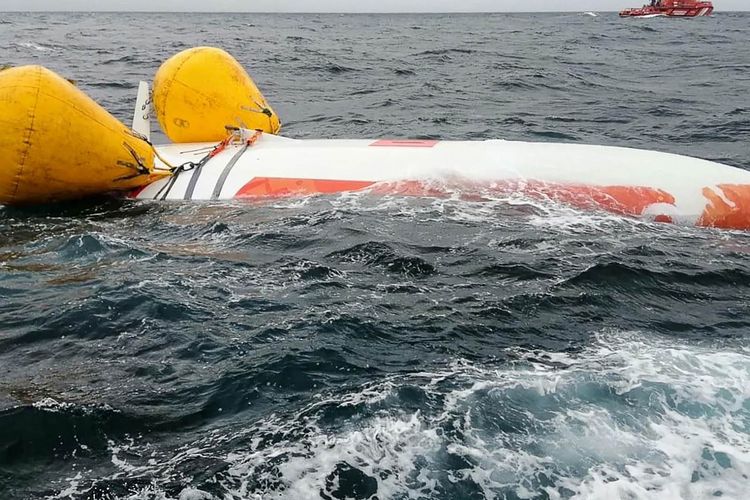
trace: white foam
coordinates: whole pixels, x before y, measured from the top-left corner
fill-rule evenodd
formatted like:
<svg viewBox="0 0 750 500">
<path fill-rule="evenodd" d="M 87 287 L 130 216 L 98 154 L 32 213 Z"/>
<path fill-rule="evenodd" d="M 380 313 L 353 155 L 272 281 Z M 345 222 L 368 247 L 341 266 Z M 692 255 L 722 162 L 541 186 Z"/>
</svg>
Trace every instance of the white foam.
<svg viewBox="0 0 750 500">
<path fill-rule="evenodd" d="M 74 404 L 66 402 L 60 402 L 52 398 L 48 397 L 41 400 L 33 403 L 32 406 L 37 409 L 41 410 L 55 413 L 75 408 Z"/>
<path fill-rule="evenodd" d="M 138 467 L 115 458 L 121 450 L 113 445 L 113 461 L 124 473 L 154 476 L 154 482 L 173 480 L 182 463 L 197 456 L 215 456 L 231 465 L 211 481 L 220 484 L 227 498 L 291 499 L 317 497 L 320 490 L 330 495 L 340 484 L 336 471 L 339 464 L 346 463 L 376 481 L 378 498 L 431 498 L 460 480 L 491 498 L 509 495 L 528 499 L 545 493 L 551 498 L 600 499 L 619 498 L 646 499 L 705 498 L 721 494 L 725 498 L 744 498 L 750 472 L 750 350 L 720 345 L 697 345 L 637 332 L 614 331 L 597 334 L 583 351 L 572 353 L 509 349 L 506 356 L 516 360 L 493 368 L 456 359 L 443 370 L 392 377 L 349 392 L 332 392 L 294 415 L 273 415 L 236 434 L 215 433 L 155 464 L 153 457 Z M 406 387 L 422 389 L 433 403 L 418 411 L 405 411 L 399 393 Z M 355 415 L 333 424 L 323 416 L 332 408 L 351 408 Z M 185 497 L 203 499 L 203 490 L 186 489 Z M 234 442 L 229 453 L 214 454 Z"/>
<path fill-rule="evenodd" d="M 213 500 L 214 497 L 210 494 L 201 490 L 193 488 L 184 488 L 177 499 L 180 500 Z"/>
<path fill-rule="evenodd" d="M 36 51 L 41 52 L 48 52 L 54 49 L 53 48 L 32 42 L 22 42 L 20 43 L 16 43 L 17 46 Z"/>
</svg>

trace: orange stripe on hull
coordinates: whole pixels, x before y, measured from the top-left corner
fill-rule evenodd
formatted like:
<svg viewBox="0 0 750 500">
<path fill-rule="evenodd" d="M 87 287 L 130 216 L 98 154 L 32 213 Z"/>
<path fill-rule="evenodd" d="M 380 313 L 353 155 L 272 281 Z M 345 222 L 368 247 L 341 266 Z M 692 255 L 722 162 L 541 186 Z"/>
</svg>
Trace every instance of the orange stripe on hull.
<svg viewBox="0 0 750 500">
<path fill-rule="evenodd" d="M 516 190 L 529 195 L 547 198 L 579 208 L 598 208 L 622 215 L 641 216 L 647 207 L 656 204 L 674 205 L 676 200 L 670 193 L 659 189 L 640 186 L 601 186 L 571 185 L 532 181 L 524 183 L 525 187 Z M 656 214 L 655 219 L 659 221 L 671 222 L 671 218 Z"/>
<path fill-rule="evenodd" d="M 713 187 L 707 187 L 703 189 L 703 194 L 709 202 L 697 223 L 700 226 L 730 229 L 750 229 L 750 185 L 741 185 L 724 184 Z"/>
<path fill-rule="evenodd" d="M 678 212 L 674 196 L 664 190 L 641 186 L 597 186 L 514 180 L 480 183 L 468 181 L 451 181 L 447 184 L 422 181 L 375 182 L 371 181 L 292 178 L 255 177 L 236 193 L 235 198 L 260 198 L 319 195 L 367 190 L 374 195 L 387 196 L 391 195 L 444 198 L 458 194 L 460 198 L 469 201 L 484 201 L 488 195 L 504 195 L 521 194 L 538 200 L 550 200 L 582 209 L 601 209 L 618 214 L 632 216 L 643 216 L 646 212 L 651 221 L 673 223 L 673 213 Z M 702 193 L 707 201 L 705 208 L 695 223 L 696 226 L 746 230 L 750 229 L 750 184 L 722 184 L 703 188 Z M 136 197 L 143 187 L 130 193 L 129 197 Z M 665 213 L 660 213 L 659 206 L 665 206 Z"/>
<path fill-rule="evenodd" d="M 455 182 L 446 187 L 418 181 L 408 181 L 374 184 L 371 191 L 375 194 L 432 197 L 448 197 L 455 191 L 459 192 L 462 199 L 469 201 L 483 201 L 483 194 L 508 195 L 520 193 L 536 199 L 549 200 L 583 209 L 602 209 L 622 215 L 641 216 L 647 207 L 656 204 L 675 205 L 675 198 L 665 191 L 648 187 L 632 186 L 592 186 L 572 184 L 563 184 L 535 181 L 526 181 L 511 180 L 481 184 L 466 182 Z M 671 218 L 665 215 L 656 215 L 654 219 L 664 222 L 671 222 Z"/>
<path fill-rule="evenodd" d="M 515 180 L 485 184 L 466 182 L 453 183 L 449 186 L 437 186 L 433 183 L 418 181 L 406 181 L 379 183 L 368 181 L 351 181 L 257 177 L 241 188 L 235 197 L 240 198 L 293 196 L 337 193 L 351 191 L 359 191 L 370 187 L 373 194 L 427 197 L 448 197 L 455 191 L 466 194 L 472 192 L 476 194 L 461 196 L 469 200 L 482 201 L 481 194 L 506 194 L 521 193 L 537 199 L 547 199 L 584 209 L 597 208 L 624 215 L 641 216 L 647 207 L 656 204 L 674 205 L 675 199 L 672 195 L 662 190 L 647 187 L 633 186 L 592 186 Z M 672 219 L 667 215 L 655 214 L 654 220 L 671 223 Z"/>
<path fill-rule="evenodd" d="M 351 191 L 357 191 L 371 186 L 375 183 L 368 181 L 353 181 L 285 178 L 255 177 L 238 191 L 234 198 L 273 197 L 279 197 L 301 195 L 330 194 Z"/>
</svg>

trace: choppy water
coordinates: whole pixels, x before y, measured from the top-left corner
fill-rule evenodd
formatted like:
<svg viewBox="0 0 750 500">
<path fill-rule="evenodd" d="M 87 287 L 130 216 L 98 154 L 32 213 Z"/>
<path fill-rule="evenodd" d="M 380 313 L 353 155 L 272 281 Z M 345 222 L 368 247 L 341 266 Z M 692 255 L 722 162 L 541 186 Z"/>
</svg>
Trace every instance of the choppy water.
<svg viewBox="0 0 750 500">
<path fill-rule="evenodd" d="M 267 203 L 162 204 L 104 200 L 35 210 L 0 210 L 0 497 L 99 499 L 369 499 L 745 498 L 750 482 L 750 234 L 672 227 L 538 203 L 518 197 L 482 201 L 381 198 L 349 195 Z M 750 169 L 750 16 L 723 13 L 701 20 L 621 20 L 611 14 L 417 16 L 0 14 L 0 64 L 42 63 L 75 80 L 119 118 L 129 121 L 138 79 L 149 79 L 162 60 L 180 49 L 199 44 L 223 45 L 246 65 L 286 123 L 285 134 L 298 137 L 372 137 L 511 138 L 637 146 L 698 156 Z"/>
</svg>

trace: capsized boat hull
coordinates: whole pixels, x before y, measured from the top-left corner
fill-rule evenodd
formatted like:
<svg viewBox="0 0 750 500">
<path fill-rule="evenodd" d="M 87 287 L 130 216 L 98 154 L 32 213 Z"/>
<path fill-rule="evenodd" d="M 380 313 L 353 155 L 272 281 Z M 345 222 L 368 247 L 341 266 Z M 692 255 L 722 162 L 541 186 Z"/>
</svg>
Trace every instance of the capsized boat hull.
<svg viewBox="0 0 750 500">
<path fill-rule="evenodd" d="M 133 198 L 167 200 L 219 200 L 288 197 L 363 191 L 384 195 L 447 196 L 454 190 L 468 196 L 516 194 L 558 202 L 585 209 L 601 209 L 615 213 L 680 224 L 750 230 L 750 172 L 714 162 L 672 154 L 617 147 L 502 141 L 298 140 L 263 134 L 253 146 L 232 145 L 217 154 L 201 167 L 179 173 L 173 178 L 161 179 L 131 194 Z M 213 148 L 214 144 L 181 144 L 158 147 L 160 154 L 171 164 L 198 162 Z"/>
</svg>

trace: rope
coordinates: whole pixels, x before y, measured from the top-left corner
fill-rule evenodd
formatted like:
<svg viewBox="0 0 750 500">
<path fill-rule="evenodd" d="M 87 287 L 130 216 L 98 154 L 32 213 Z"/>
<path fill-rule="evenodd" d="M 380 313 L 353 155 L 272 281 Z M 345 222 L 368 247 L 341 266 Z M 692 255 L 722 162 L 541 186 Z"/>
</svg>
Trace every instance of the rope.
<svg viewBox="0 0 750 500">
<path fill-rule="evenodd" d="M 242 152 L 256 143 L 262 134 L 262 131 L 254 131 L 253 135 L 245 139 L 244 136 L 245 130 L 234 127 L 226 127 L 230 133 L 224 140 L 219 143 L 205 156 L 198 162 L 187 162 L 177 166 L 173 166 L 162 158 L 158 153 L 155 147 L 146 139 L 145 139 L 151 146 L 155 154 L 163 163 L 169 167 L 168 173 L 171 177 L 167 183 L 157 192 L 153 199 L 158 199 L 161 195 L 161 200 L 165 200 L 174 185 L 179 174 L 196 169 L 191 179 L 185 193 L 184 199 L 191 199 L 195 187 L 198 181 L 202 168 L 213 158 L 223 151 L 238 138 L 244 141 L 244 146 Z"/>
<path fill-rule="evenodd" d="M 222 175 L 224 179 L 236 162 L 248 148 L 253 146 L 262 135 L 262 130 L 253 131 L 252 135 L 246 137 L 247 129 L 227 126 L 228 136 L 214 147 L 198 162 L 189 161 L 179 165 L 174 165 L 162 156 L 150 140 L 145 136 L 133 130 L 129 130 L 130 135 L 148 144 L 157 159 L 168 168 L 154 167 L 149 169 L 133 147 L 126 142 L 122 144 L 130 152 L 136 163 L 122 162 L 123 166 L 127 166 L 137 171 L 132 177 L 154 174 L 171 177 L 156 194 L 153 199 L 165 200 L 174 186 L 179 174 L 196 169 L 185 192 L 185 199 L 190 199 L 203 167 L 213 158 L 222 152 L 236 140 L 241 141 L 243 148 L 228 165 Z M 270 110 L 264 109 L 263 113 L 270 117 L 274 116 Z"/>
<path fill-rule="evenodd" d="M 188 200 L 192 199 L 192 196 L 201 174 L 203 166 L 214 157 L 223 151 L 231 142 L 234 137 L 234 132 L 216 146 L 207 156 L 203 158 L 195 168 L 195 171 L 191 177 L 184 195 L 184 199 Z"/>
<path fill-rule="evenodd" d="M 262 135 L 263 131 L 261 130 L 256 130 L 252 136 L 246 140 L 246 147 L 252 147 Z"/>
<path fill-rule="evenodd" d="M 131 162 L 122 160 L 117 161 L 118 165 L 135 170 L 135 173 L 117 178 L 116 181 L 120 181 L 132 179 L 140 176 L 152 174 L 152 169 L 150 169 L 144 164 L 144 160 L 140 157 L 135 149 L 131 145 L 124 141 L 123 146 L 131 155 L 135 161 L 135 164 Z"/>
<path fill-rule="evenodd" d="M 219 198 L 225 182 L 237 162 L 249 148 L 253 146 L 262 135 L 262 130 L 256 130 L 253 135 L 245 139 L 244 145 L 239 152 L 234 155 L 230 161 L 224 168 L 219 177 L 212 193 L 211 199 L 215 200 Z"/>
<path fill-rule="evenodd" d="M 253 104 L 257 107 L 255 108 L 248 106 L 242 106 L 242 109 L 252 112 L 262 114 L 268 117 L 269 125 L 269 132 L 272 134 L 276 134 L 280 131 L 281 127 L 281 123 L 280 119 L 278 127 L 273 127 L 273 122 L 274 112 L 269 108 L 264 106 L 256 101 L 253 101 Z"/>
</svg>

